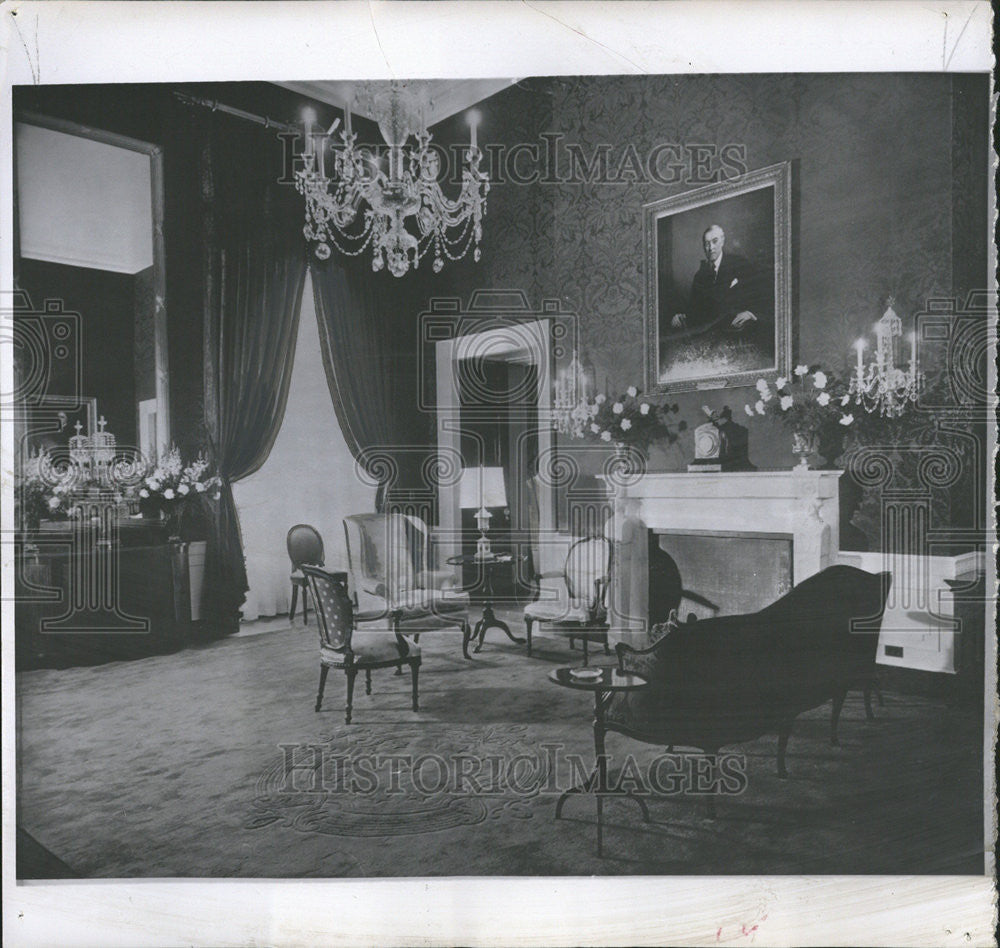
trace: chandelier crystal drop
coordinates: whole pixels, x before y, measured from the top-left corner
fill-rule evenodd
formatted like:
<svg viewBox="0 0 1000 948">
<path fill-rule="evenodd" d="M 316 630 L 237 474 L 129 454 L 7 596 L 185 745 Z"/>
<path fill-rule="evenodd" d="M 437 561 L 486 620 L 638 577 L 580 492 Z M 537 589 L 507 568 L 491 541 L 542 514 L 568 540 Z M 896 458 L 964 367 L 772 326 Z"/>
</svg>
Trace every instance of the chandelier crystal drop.
<svg viewBox="0 0 1000 948">
<path fill-rule="evenodd" d="M 866 365 L 864 359 L 865 342 L 860 338 L 855 344 L 857 359 L 855 372 L 850 381 L 849 392 L 855 403 L 867 412 L 893 418 L 897 417 L 912 403 L 916 403 L 923 386 L 924 376 L 918 369 L 915 332 L 910 335 L 910 356 L 907 371 L 896 366 L 896 339 L 902 336 L 902 321 L 893 308 L 894 300 L 891 296 L 887 302 L 887 309 L 874 328 L 876 339 L 875 358 Z"/>
<path fill-rule="evenodd" d="M 433 250 L 433 271 L 440 272 L 446 260 L 460 260 L 472 247 L 474 260 L 479 261 L 483 219 L 490 184 L 487 175 L 478 168 L 482 156 L 476 141 L 476 125 L 472 124 L 470 147 L 465 150 L 460 193 L 454 201 L 444 195 L 438 181 L 442 169 L 438 149 L 431 147 L 432 138 L 414 99 L 402 85 L 396 83 L 374 97 L 374 113 L 388 151 L 387 161 L 378 159 L 375 148 L 357 146 L 357 135 L 352 132 L 350 108 L 345 108 L 345 124 L 327 156 L 327 144 L 339 122 L 326 132 L 314 130 L 312 121 L 306 120 L 302 169 L 296 172 L 296 188 L 305 198 L 305 224 L 303 232 L 307 240 L 315 242 L 314 254 L 323 261 L 331 256 L 331 246 L 347 256 L 358 256 L 371 246 L 373 272 L 386 268 L 397 278 L 418 267 L 420 260 Z M 416 145 L 406 145 L 412 136 Z"/>
</svg>

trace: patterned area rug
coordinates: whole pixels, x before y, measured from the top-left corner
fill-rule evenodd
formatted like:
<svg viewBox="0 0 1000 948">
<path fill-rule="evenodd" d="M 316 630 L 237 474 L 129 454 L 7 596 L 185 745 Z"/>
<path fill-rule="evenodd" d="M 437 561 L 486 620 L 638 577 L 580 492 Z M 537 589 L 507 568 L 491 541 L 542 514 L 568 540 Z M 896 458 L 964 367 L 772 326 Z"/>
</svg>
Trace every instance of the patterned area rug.
<svg viewBox="0 0 1000 948">
<path fill-rule="evenodd" d="M 983 864 L 981 737 L 974 714 L 936 699 L 889 692 L 875 722 L 867 722 L 859 694 L 849 696 L 841 719 L 839 748 L 829 746 L 829 704 L 799 717 L 788 746 L 788 780 L 776 778 L 774 735 L 731 749 L 744 757 L 746 781 L 718 803 L 718 818 L 708 819 L 704 797 L 681 789 L 648 796 L 649 823 L 632 800 L 608 800 L 604 808 L 605 856 L 596 855 L 596 805 L 592 795 L 571 797 L 556 821 L 556 796 L 592 765 L 592 702 L 588 694 L 558 687 L 547 680 L 553 667 L 580 664 L 581 652 L 570 652 L 564 640 L 539 636 L 534 658 L 496 632 L 471 662 L 462 657 L 459 633 L 444 632 L 421 637 L 420 712 L 410 710 L 409 680 L 386 671 L 373 676 L 373 694 L 355 696 L 354 725 L 343 725 L 344 679 L 331 674 L 322 712 L 313 711 L 318 666 L 315 627 L 296 627 L 228 639 L 170 654 L 85 667 L 40 669 L 18 673 L 18 825 L 80 878 L 237 877 L 259 878 L 550 875 L 917 873 L 980 872 Z M 612 773 L 623 772 L 629 754 L 642 774 L 663 750 L 611 735 Z"/>
<path fill-rule="evenodd" d="M 252 829 L 278 823 L 304 833 L 357 837 L 402 836 L 433 833 L 501 818 L 530 819 L 533 813 L 528 803 L 549 783 L 548 759 L 538 753 L 538 744 L 525 725 L 495 726 L 481 727 L 406 726 L 389 732 L 363 731 L 356 736 L 339 733 L 324 743 L 300 747 L 286 746 L 257 780 L 252 816 L 245 825 Z"/>
</svg>

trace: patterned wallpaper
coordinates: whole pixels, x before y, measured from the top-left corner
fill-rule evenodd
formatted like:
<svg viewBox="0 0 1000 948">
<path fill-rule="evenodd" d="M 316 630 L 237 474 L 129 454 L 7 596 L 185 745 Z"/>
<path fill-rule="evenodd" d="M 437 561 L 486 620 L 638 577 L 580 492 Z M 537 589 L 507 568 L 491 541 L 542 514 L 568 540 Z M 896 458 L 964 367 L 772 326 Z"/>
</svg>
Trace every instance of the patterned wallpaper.
<svg viewBox="0 0 1000 948">
<path fill-rule="evenodd" d="M 483 221 L 482 258 L 478 263 L 472 261 L 472 255 L 457 263 L 450 263 L 432 285 L 435 292 L 459 297 L 465 302 L 476 289 L 522 290 L 527 296 L 531 306 L 538 306 L 542 295 L 559 296 L 552 288 L 551 274 L 555 271 L 556 244 L 552 236 L 555 196 L 549 186 L 521 183 L 513 179 L 518 172 L 527 173 L 533 165 L 529 154 L 523 160 L 510 157 L 519 144 L 536 144 L 542 142 L 541 135 L 553 128 L 551 83 L 548 79 L 523 81 L 493 96 L 479 107 L 483 115 L 479 142 L 487 148 L 480 168 L 490 173 L 492 184 L 487 199 L 487 212 Z M 433 128 L 434 140 L 446 144 L 465 141 L 469 133 L 463 114 Z"/>
<path fill-rule="evenodd" d="M 749 171 L 782 161 L 793 161 L 793 271 L 798 280 L 792 308 L 798 322 L 797 360 L 844 367 L 854 339 L 868 330 L 881 313 L 880 302 L 891 292 L 899 299 L 901 313 L 912 314 L 923 299 L 949 291 L 951 279 L 951 136 L 950 81 L 946 76 L 793 76 L 591 77 L 552 80 L 552 127 L 589 154 L 603 143 L 610 145 L 609 161 L 615 167 L 629 143 L 641 157 L 658 144 L 743 146 Z M 635 180 L 625 183 L 566 183 L 537 186 L 552 193 L 554 261 L 535 276 L 541 294 L 561 297 L 580 314 L 584 344 L 601 380 L 607 378 L 613 390 L 641 380 L 643 365 L 642 204 L 701 185 Z M 785 467 L 793 462 L 786 432 L 755 424 L 750 455 L 760 467 Z M 742 407 L 747 391 L 742 389 L 696 393 L 677 397 L 688 423 L 700 422 L 700 405 Z M 685 461 L 675 453 L 672 458 L 651 458 L 652 466 L 670 469 Z M 691 455 L 690 435 L 680 443 L 683 454 Z"/>
</svg>

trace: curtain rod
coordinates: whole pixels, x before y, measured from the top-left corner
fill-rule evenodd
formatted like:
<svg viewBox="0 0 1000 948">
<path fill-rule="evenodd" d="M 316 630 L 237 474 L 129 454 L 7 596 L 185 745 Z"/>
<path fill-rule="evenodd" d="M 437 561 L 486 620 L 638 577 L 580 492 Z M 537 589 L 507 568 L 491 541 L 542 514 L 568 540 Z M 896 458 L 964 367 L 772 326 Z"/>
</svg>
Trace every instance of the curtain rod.
<svg viewBox="0 0 1000 948">
<path fill-rule="evenodd" d="M 189 105 L 196 105 L 209 108 L 213 111 L 220 111 L 233 116 L 262 125 L 267 129 L 272 128 L 290 132 L 301 132 L 301 127 L 276 121 L 265 116 L 261 116 L 233 107 L 225 105 L 217 100 L 207 99 L 176 91 L 173 94 L 181 101 Z"/>
</svg>

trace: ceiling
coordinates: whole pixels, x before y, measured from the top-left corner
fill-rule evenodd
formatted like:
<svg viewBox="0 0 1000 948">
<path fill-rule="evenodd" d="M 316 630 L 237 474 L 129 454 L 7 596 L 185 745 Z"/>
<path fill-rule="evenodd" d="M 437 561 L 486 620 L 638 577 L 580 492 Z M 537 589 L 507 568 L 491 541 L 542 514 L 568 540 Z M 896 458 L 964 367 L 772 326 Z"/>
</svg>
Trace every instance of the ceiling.
<svg viewBox="0 0 1000 948">
<path fill-rule="evenodd" d="M 500 79 L 467 79 L 407 80 L 401 83 L 424 107 L 427 127 L 432 126 L 460 112 L 517 82 L 516 78 Z M 389 81 L 340 80 L 336 81 L 294 81 L 276 83 L 283 87 L 322 102 L 342 108 L 346 102 L 350 102 L 352 112 L 374 120 L 372 101 L 374 93 L 389 88 Z"/>
</svg>

